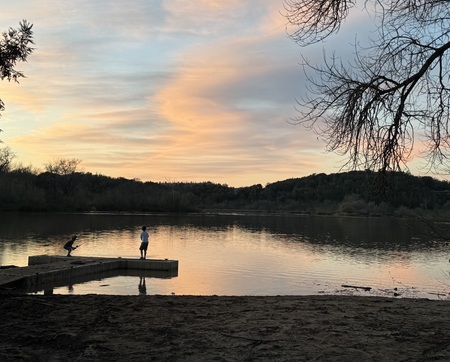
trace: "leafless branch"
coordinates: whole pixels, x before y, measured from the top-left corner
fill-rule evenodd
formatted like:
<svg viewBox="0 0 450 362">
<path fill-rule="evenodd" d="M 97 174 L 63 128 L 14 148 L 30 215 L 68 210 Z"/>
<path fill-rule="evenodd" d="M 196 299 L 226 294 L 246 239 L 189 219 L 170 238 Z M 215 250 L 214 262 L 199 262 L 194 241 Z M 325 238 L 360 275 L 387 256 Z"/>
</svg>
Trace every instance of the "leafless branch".
<svg viewBox="0 0 450 362">
<path fill-rule="evenodd" d="M 424 157 L 429 161 L 430 169 L 441 166 L 450 155 L 450 83 L 450 55 L 450 1 L 428 0 L 403 1 L 397 0 L 366 0 L 365 5 L 372 2 L 380 19 L 378 36 L 367 49 L 355 44 L 355 57 L 352 63 L 344 63 L 332 55 L 325 58 L 322 65 L 314 65 L 304 58 L 304 65 L 309 81 L 308 95 L 298 102 L 299 116 L 294 121 L 314 130 L 327 144 L 327 150 L 349 155 L 347 167 L 386 171 L 391 170 L 400 171 L 405 169 L 415 147 L 415 138 L 420 135 L 425 147 Z M 297 27 L 290 35 L 294 41 L 304 46 L 317 42 L 337 31 L 356 1 L 306 0 L 286 0 L 285 5 L 289 27 Z"/>
</svg>

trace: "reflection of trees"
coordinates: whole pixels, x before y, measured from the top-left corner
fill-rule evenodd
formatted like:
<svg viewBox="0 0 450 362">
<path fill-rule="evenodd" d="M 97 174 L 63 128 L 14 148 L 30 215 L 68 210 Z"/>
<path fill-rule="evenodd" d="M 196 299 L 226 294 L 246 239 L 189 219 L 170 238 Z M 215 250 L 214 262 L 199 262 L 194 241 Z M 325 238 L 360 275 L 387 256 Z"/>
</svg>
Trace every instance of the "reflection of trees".
<svg viewBox="0 0 450 362">
<path fill-rule="evenodd" d="M 443 241 L 447 241 L 450 240 L 450 224 L 447 218 L 444 218 L 438 215 L 431 219 L 428 218 L 419 213 L 418 218 L 420 222 L 424 225 L 425 231 L 427 236 Z"/>
<path fill-rule="evenodd" d="M 215 227 L 219 225 L 237 226 L 251 232 L 258 232 L 265 230 L 270 233 L 289 242 L 304 242 L 316 245 L 347 245 L 353 248 L 372 249 L 380 249 L 406 251 L 421 249 L 429 249 L 433 239 L 423 234 L 423 225 L 415 225 L 413 229 L 408 219 L 390 218 L 339 217 L 327 216 L 305 216 L 283 215 L 274 216 L 262 215 L 217 215 L 210 219 L 201 218 L 200 225 L 204 222 Z"/>
<path fill-rule="evenodd" d="M 226 232 L 231 228 L 239 228 L 248 233 L 272 233 L 275 239 L 287 244 L 303 243 L 313 248 L 329 247 L 347 248 L 349 253 L 359 249 L 361 253 L 384 251 L 406 252 L 414 250 L 429 250 L 436 246 L 432 236 L 426 234 L 426 227 L 418 222 L 411 228 L 411 222 L 406 219 L 311 216 L 279 215 L 183 214 L 172 215 L 166 214 L 133 215 L 107 214 L 13 214 L 3 214 L 0 220 L 0 240 L 20 240 L 26 235 L 33 237 L 38 241 L 61 238 L 73 233 L 124 234 L 124 238 L 132 238 L 134 231 L 142 225 L 147 224 L 157 229 L 169 228 L 175 232 L 182 230 L 193 237 L 199 232 L 211 233 L 218 232 Z"/>
</svg>

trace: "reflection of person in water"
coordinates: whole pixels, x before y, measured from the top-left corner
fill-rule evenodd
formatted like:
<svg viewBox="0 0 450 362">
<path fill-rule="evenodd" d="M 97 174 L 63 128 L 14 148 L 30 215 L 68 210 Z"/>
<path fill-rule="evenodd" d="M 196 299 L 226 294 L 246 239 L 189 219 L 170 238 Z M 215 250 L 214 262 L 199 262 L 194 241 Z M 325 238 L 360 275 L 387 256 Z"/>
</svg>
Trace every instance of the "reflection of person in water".
<svg viewBox="0 0 450 362">
<path fill-rule="evenodd" d="M 147 294 L 146 290 L 146 286 L 145 277 L 140 277 L 139 286 L 138 285 L 139 294 L 141 295 L 145 295 Z"/>
</svg>

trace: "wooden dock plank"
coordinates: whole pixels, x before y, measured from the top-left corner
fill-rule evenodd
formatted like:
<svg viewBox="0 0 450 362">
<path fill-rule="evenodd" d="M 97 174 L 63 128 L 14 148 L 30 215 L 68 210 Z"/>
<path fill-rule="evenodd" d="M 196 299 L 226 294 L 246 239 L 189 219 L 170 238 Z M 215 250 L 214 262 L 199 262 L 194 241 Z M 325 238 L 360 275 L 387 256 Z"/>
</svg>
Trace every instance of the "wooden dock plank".
<svg viewBox="0 0 450 362">
<path fill-rule="evenodd" d="M 173 260 L 145 259 L 145 260 L 122 258 L 85 257 L 81 256 L 74 257 L 43 255 L 29 256 L 29 265 L 25 267 L 18 267 L 14 268 L 0 269 L 0 288 L 4 289 L 13 286 L 32 286 L 55 283 L 74 278 L 85 277 L 91 275 L 95 277 L 96 274 L 114 270 L 132 270 L 155 271 L 165 271 L 173 273 L 178 271 L 178 260 Z"/>
</svg>

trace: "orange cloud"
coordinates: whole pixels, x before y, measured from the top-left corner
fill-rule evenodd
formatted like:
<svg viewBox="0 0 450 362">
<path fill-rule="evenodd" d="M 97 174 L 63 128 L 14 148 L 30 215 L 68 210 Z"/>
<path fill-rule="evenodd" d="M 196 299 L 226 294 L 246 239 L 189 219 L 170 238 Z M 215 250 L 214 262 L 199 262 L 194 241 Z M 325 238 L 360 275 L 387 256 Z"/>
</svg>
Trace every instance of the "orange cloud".
<svg viewBox="0 0 450 362">
<path fill-rule="evenodd" d="M 119 1 L 111 1 L 106 8 L 94 2 L 63 7 L 57 4 L 46 11 L 47 6 L 15 7 L 17 12 L 25 8 L 40 21 L 47 14 L 46 24 L 36 21 L 36 49 L 24 70 L 28 78 L 17 86 L 0 81 L 0 95 L 7 94 L 7 111 L 2 114 L 1 125 L 8 125 L 2 138 L 17 152 L 19 161 L 40 166 L 58 157 L 79 158 L 85 171 L 155 181 L 211 181 L 245 186 L 323 171 L 325 162 L 332 164 L 332 157 L 323 160 L 323 145 L 317 141 L 314 135 L 287 123 L 301 85 L 297 48 L 284 34 L 284 19 L 279 13 L 279 5 L 269 0 L 253 2 L 206 0 L 190 2 L 176 0 L 159 4 L 151 2 L 137 2 L 126 8 Z M 62 13 L 71 15 L 66 20 Z"/>
</svg>

